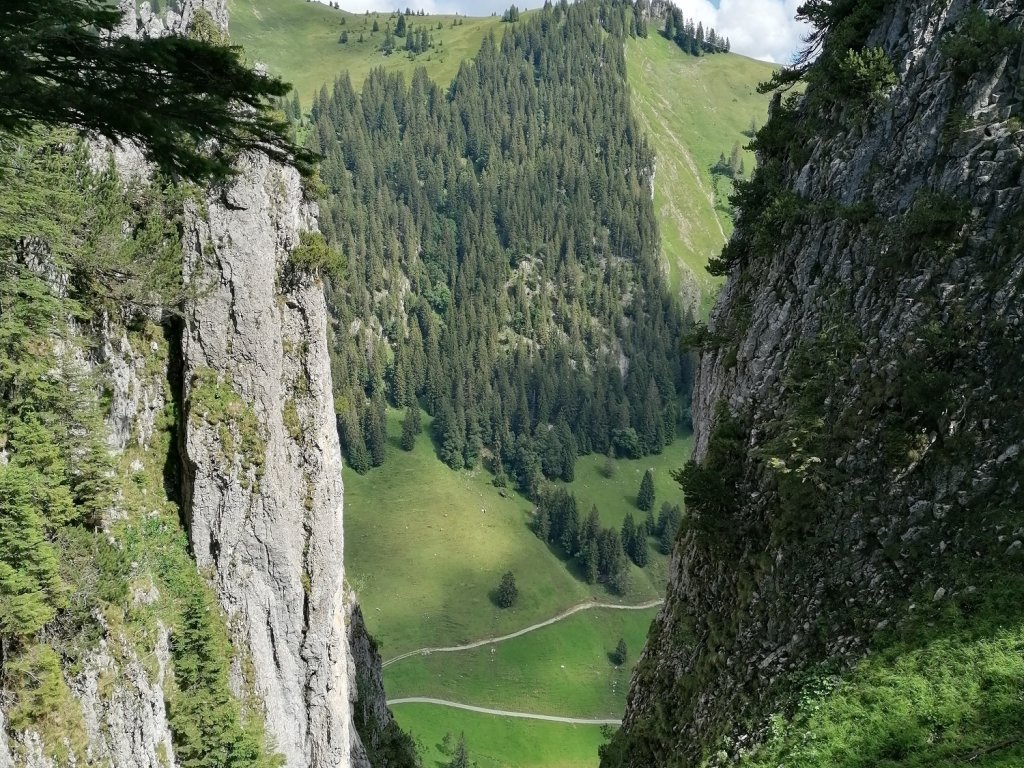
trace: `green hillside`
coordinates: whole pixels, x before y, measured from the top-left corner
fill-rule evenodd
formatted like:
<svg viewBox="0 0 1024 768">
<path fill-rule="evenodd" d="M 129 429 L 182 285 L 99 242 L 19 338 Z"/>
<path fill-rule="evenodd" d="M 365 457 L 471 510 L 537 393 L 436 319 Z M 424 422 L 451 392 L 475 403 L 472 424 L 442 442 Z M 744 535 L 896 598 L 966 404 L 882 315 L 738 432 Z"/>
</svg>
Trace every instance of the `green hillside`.
<svg viewBox="0 0 1024 768">
<path fill-rule="evenodd" d="M 590 585 L 530 529 L 532 503 L 512 490 L 498 491 L 484 469 L 454 471 L 438 460 L 427 417 L 413 452 L 399 450 L 401 412 L 388 410 L 385 465 L 361 475 L 346 469 L 346 567 L 385 660 L 421 647 L 455 645 L 520 630 L 587 600 L 638 604 L 664 594 L 668 560 L 649 539 L 650 562 L 644 570 L 630 564 L 630 589 L 617 597 L 601 585 Z M 722 183 L 716 212 L 710 167 L 743 136 L 752 119 L 763 123 L 767 101 L 753 89 L 772 67 L 734 55 L 693 58 L 652 32 L 649 39 L 627 40 L 626 59 L 634 110 L 656 153 L 655 208 L 671 290 L 681 292 L 690 308 L 706 313 L 717 284 L 703 271 L 708 258 L 718 252 L 731 226 L 725 207 L 728 182 Z M 622 708 L 630 670 L 639 653 L 654 609 L 642 611 L 589 611 L 512 641 L 453 654 L 415 655 L 385 669 L 388 697 L 430 696 L 478 706 L 563 716 L 616 717 Z M 414 57 L 400 50 L 386 57 L 379 49 L 386 27 L 397 22 L 396 14 L 350 14 L 305 0 L 230 0 L 232 39 L 273 72 L 294 83 L 307 110 L 319 88 L 347 70 L 358 92 L 374 67 L 405 73 L 407 82 L 419 65 L 444 88 L 453 79 L 462 60 L 475 56 L 489 31 L 501 35 L 507 27 L 496 18 L 409 17 L 434 35 L 435 48 Z M 601 728 L 512 719 L 418 704 L 397 705 L 398 721 L 413 734 L 428 765 L 442 758 L 437 746 L 445 733 L 465 730 L 473 761 L 486 765 L 594 766 Z M 682 503 L 681 493 L 669 474 L 688 458 L 692 441 L 680 438 L 656 455 L 617 461 L 608 477 L 602 453 L 579 457 L 572 489 L 584 515 L 596 504 L 603 524 L 618 528 L 628 512 L 642 522 L 635 498 L 645 469 L 654 469 L 657 510 L 663 502 Z M 490 594 L 506 569 L 515 572 L 521 596 L 514 609 L 497 609 Z M 617 669 L 606 656 L 623 636 L 630 651 L 627 667 Z"/>
<path fill-rule="evenodd" d="M 399 412 L 390 411 L 388 424 L 389 440 L 385 465 L 362 476 L 345 469 L 346 533 L 346 569 L 364 604 L 368 626 L 381 643 L 384 660 L 421 647 L 459 644 L 510 632 L 549 618 L 578 603 L 594 599 L 604 602 L 640 603 L 663 595 L 667 559 L 651 548 L 651 562 L 645 570 L 631 566 L 631 591 L 620 599 L 601 585 L 587 585 L 529 529 L 532 504 L 513 491 L 495 489 L 487 472 L 453 471 L 438 460 L 427 434 L 421 435 L 413 452 L 405 453 L 397 447 L 401 429 Z M 597 503 L 606 523 L 617 525 L 629 510 L 640 517 L 626 489 L 638 484 L 632 465 L 660 463 L 664 466 L 682 466 L 689 454 L 689 441 L 676 440 L 662 456 L 622 463 L 614 478 L 596 487 L 615 490 Z M 506 569 L 515 572 L 521 597 L 515 609 L 496 609 L 489 595 Z M 579 462 L 580 479 L 570 487 L 589 505 L 590 467 L 598 457 L 586 457 Z M 666 500 L 673 489 L 665 487 Z"/>
<path fill-rule="evenodd" d="M 434 39 L 434 49 L 414 56 L 400 49 L 386 56 L 380 51 L 387 25 L 396 26 L 397 15 L 391 13 L 354 14 L 305 0 L 229 0 L 231 41 L 245 48 L 251 60 L 264 63 L 272 73 L 292 83 L 299 93 L 303 107 L 307 108 L 322 85 L 331 83 L 340 74 L 347 71 L 358 90 L 371 69 L 378 67 L 403 72 L 408 80 L 417 66 L 425 66 L 435 81 L 446 84 L 454 77 L 462 60 L 474 56 L 487 32 L 500 32 L 501 22 L 499 17 L 458 18 L 448 15 L 415 16 L 410 23 L 418 30 L 423 25 Z M 348 33 L 348 42 L 343 44 L 338 41 L 344 31 Z M 400 38 L 396 41 L 400 48 L 405 42 Z M 373 33 L 374 20 L 380 29 Z"/>
<path fill-rule="evenodd" d="M 762 125 L 767 117 L 767 97 L 756 93 L 756 84 L 769 77 L 774 65 L 731 54 L 693 58 L 651 29 L 648 37 L 627 40 L 628 71 L 636 115 L 658 154 L 655 198 L 665 260 L 671 284 L 683 294 L 687 305 L 705 317 L 721 282 L 705 271 L 708 258 L 717 254 L 732 228 L 727 202 L 731 181 L 719 177 L 717 188 L 710 170 L 723 152 L 728 156 L 735 143 L 747 144 L 751 119 Z M 347 71 L 357 91 L 373 67 L 402 72 L 408 80 L 417 67 L 424 66 L 433 80 L 446 85 L 454 77 L 462 60 L 474 57 L 487 33 L 501 34 L 504 26 L 498 17 L 469 18 L 441 15 L 413 16 L 412 26 L 426 28 L 434 38 L 434 49 L 414 56 L 400 49 L 387 56 L 380 51 L 387 25 L 394 26 L 398 17 L 392 13 L 353 14 L 304 0 L 229 0 L 231 38 L 246 49 L 251 59 L 266 64 L 270 71 L 294 84 L 306 109 L 321 87 Z M 747 171 L 753 167 L 753 157 L 745 153 Z M 343 32 L 348 32 L 348 43 L 338 43 Z M 375 20 L 380 30 L 372 32 Z"/>
<path fill-rule="evenodd" d="M 414 696 L 444 698 L 490 708 L 538 714 L 587 718 L 618 718 L 624 710 L 631 668 L 642 647 L 657 608 L 636 611 L 599 609 L 580 612 L 561 621 L 517 638 L 464 651 L 410 657 L 385 668 L 385 682 L 389 697 Z M 628 653 L 626 665 L 616 666 L 609 657 L 620 637 L 625 640 Z"/>
<path fill-rule="evenodd" d="M 727 198 L 731 191 L 731 181 L 719 176 L 717 188 L 710 170 L 723 152 L 727 157 L 737 141 L 745 147 L 752 119 L 762 126 L 767 118 L 768 96 L 757 94 L 756 84 L 769 78 L 774 65 L 733 54 L 692 57 L 652 30 L 646 39 L 628 39 L 626 44 L 627 62 L 635 114 L 655 147 L 657 162 L 654 193 L 663 253 L 668 266 L 670 283 L 683 293 L 687 304 L 706 317 L 722 280 L 706 273 L 707 259 L 718 254 L 732 230 Z M 744 152 L 747 173 L 754 167 L 753 154 Z"/>
<path fill-rule="evenodd" d="M 441 750 L 443 738 L 448 733 L 456 743 L 460 733 L 464 733 L 471 763 L 483 768 L 592 768 L 598 764 L 598 749 L 606 740 L 600 726 L 563 724 L 493 716 L 424 704 L 403 704 L 393 707 L 398 724 L 415 739 L 426 768 L 441 768 L 448 765 L 452 755 Z"/>
</svg>

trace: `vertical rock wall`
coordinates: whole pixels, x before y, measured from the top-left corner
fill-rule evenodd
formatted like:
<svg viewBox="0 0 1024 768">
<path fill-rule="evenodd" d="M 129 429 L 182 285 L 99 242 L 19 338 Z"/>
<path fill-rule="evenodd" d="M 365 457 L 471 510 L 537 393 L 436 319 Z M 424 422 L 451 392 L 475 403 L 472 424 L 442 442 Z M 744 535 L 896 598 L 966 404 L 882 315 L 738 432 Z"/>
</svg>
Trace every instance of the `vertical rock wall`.
<svg viewBox="0 0 1024 768">
<path fill-rule="evenodd" d="M 712 315 L 694 396 L 695 458 L 706 470 L 692 496 L 691 518 L 672 558 L 667 601 L 653 627 L 632 682 L 622 730 L 602 761 L 605 766 L 699 765 L 731 762 L 765 735 L 767 717 L 788 711 L 803 675 L 820 663 L 839 669 L 870 653 L 887 631 L 918 625 L 923 606 L 984 592 L 1000 569 L 1019 568 L 1022 407 L 1019 378 L 1024 369 L 1024 252 L 1020 237 L 1024 204 L 1024 137 L 1022 95 L 1024 20 L 1018 1 L 894 0 L 850 7 L 873 7 L 859 50 L 870 51 L 879 65 L 871 76 L 855 57 L 832 83 L 811 85 L 803 102 L 778 105 L 761 142 L 769 180 L 749 195 L 730 248 L 735 266 Z"/>
<path fill-rule="evenodd" d="M 186 275 L 205 287 L 186 318 L 182 348 L 184 369 L 186 505 L 190 538 L 198 567 L 211 578 L 245 662 L 235 671 L 239 694 L 251 689 L 265 707 L 267 728 L 290 768 L 332 768 L 349 765 L 351 731 L 349 658 L 345 624 L 341 460 L 334 414 L 327 342 L 327 313 L 322 287 L 309 278 L 286 278 L 288 253 L 298 244 L 299 233 L 314 226 L 313 210 L 303 202 L 298 172 L 273 165 L 264 155 L 250 155 L 240 160 L 238 177 L 208 198 L 205 218 L 194 211 L 186 235 Z"/>
</svg>

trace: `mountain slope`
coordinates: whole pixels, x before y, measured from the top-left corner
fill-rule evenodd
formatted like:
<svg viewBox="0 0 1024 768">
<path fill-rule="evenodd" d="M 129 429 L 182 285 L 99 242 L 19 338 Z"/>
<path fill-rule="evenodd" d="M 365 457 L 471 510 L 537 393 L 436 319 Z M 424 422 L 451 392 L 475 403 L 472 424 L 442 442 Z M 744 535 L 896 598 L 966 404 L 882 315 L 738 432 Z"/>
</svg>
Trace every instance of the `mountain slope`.
<svg viewBox="0 0 1024 768">
<path fill-rule="evenodd" d="M 664 260 L 668 268 L 670 285 L 683 295 L 685 305 L 701 317 L 706 317 L 723 280 L 707 274 L 707 259 L 718 255 L 733 227 L 728 202 L 732 187 L 731 179 L 710 172 L 723 153 L 728 157 L 737 142 L 744 146 L 750 141 L 750 123 L 765 124 L 769 97 L 756 93 L 756 83 L 769 79 L 774 66 L 733 54 L 693 57 L 652 29 L 646 38 L 631 38 L 626 41 L 627 64 L 634 111 L 655 150 L 657 166 L 654 182 L 654 196 Z M 753 153 L 744 152 L 747 171 L 754 169 Z"/>
<path fill-rule="evenodd" d="M 705 318 L 722 282 L 706 273 L 707 260 L 717 254 L 732 229 L 728 199 L 732 185 L 730 178 L 710 172 L 723 153 L 728 157 L 736 144 L 747 145 L 751 123 L 764 124 L 769 97 L 757 94 L 754 86 L 770 77 L 774 65 L 731 54 L 693 57 L 658 33 L 659 21 L 650 20 L 648 37 L 626 37 L 625 46 L 634 113 L 653 145 L 658 165 L 653 189 L 664 258 L 671 287 L 682 294 L 686 308 Z M 357 92 L 373 67 L 402 73 L 408 82 L 417 67 L 425 67 L 431 79 L 444 87 L 454 78 L 461 61 L 475 57 L 485 36 L 492 33 L 500 37 L 511 26 L 494 17 L 462 18 L 441 15 L 413 16 L 413 26 L 423 24 L 435 38 L 435 48 L 414 56 L 400 50 L 386 57 L 379 49 L 386 25 L 397 23 L 395 13 L 352 14 L 302 0 L 230 0 L 232 40 L 244 47 L 252 59 L 267 64 L 270 71 L 294 83 L 306 109 L 324 84 L 330 87 L 336 77 L 347 71 Z M 752 153 L 743 153 L 748 171 L 754 166 Z M 339 44 L 338 37 L 348 31 L 348 43 Z M 371 32 L 375 19 L 381 31 Z"/>
<path fill-rule="evenodd" d="M 1024 368 L 1024 252 L 1019 236 L 1024 188 L 1022 25 L 1018 3 L 994 0 L 975 5 L 876 0 L 820 7 L 818 22 L 828 32 L 823 53 L 807 75 L 807 96 L 781 98 L 757 139 L 760 171 L 740 189 L 741 217 L 722 261 L 730 276 L 708 326 L 695 394 L 696 457 L 683 476 L 689 516 L 675 550 L 667 603 L 655 623 L 633 679 L 623 728 L 603 754 L 604 766 L 788 765 L 887 766 L 1019 765 L 1024 731 L 1021 545 L 1024 420 L 1019 380 Z"/>
<path fill-rule="evenodd" d="M 329 85 L 344 72 L 348 72 L 355 87 L 359 89 L 369 72 L 376 67 L 403 74 L 408 82 L 417 66 L 426 66 L 436 81 L 446 86 L 455 75 L 462 61 L 474 57 L 487 33 L 501 34 L 504 26 L 498 17 L 458 17 L 447 15 L 409 16 L 413 28 L 424 27 L 432 37 L 434 46 L 428 51 L 414 56 L 400 49 L 387 56 L 380 50 L 388 24 L 394 29 L 397 22 L 397 14 L 381 12 L 362 14 L 333 9 L 321 3 L 302 0 L 229 0 L 231 38 L 233 43 L 243 46 L 252 60 L 264 63 L 269 71 L 294 85 L 306 110 L 322 86 Z M 343 32 L 349 34 L 347 43 L 338 42 Z M 372 31 L 375 21 L 380 29 Z M 398 38 L 399 48 L 405 40 Z"/>
</svg>

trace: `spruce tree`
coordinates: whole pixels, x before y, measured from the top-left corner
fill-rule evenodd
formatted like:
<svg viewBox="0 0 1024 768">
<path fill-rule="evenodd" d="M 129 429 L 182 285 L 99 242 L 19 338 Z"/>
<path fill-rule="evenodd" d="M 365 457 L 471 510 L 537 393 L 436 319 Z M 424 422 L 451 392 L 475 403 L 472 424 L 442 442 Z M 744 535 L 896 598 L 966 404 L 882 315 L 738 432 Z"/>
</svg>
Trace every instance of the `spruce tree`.
<svg viewBox="0 0 1024 768">
<path fill-rule="evenodd" d="M 385 458 L 386 432 L 386 415 L 385 406 L 382 400 L 374 400 L 368 404 L 363 413 L 363 424 L 364 440 L 369 454 L 371 466 L 376 467 L 383 465 Z"/>
<path fill-rule="evenodd" d="M 415 446 L 416 437 L 419 431 L 419 410 L 417 406 L 411 406 L 406 409 L 406 413 L 402 422 L 402 431 L 400 441 L 400 447 L 406 451 L 412 451 Z"/>
<path fill-rule="evenodd" d="M 653 509 L 655 498 L 655 493 L 652 470 L 646 470 L 641 483 L 637 498 L 637 507 L 642 511 L 647 511 Z"/>
<path fill-rule="evenodd" d="M 623 638 L 620 638 L 618 642 L 615 650 L 612 655 L 614 663 L 618 666 L 622 666 L 626 662 L 628 653 L 626 644 Z"/>
<path fill-rule="evenodd" d="M 272 100 L 286 95 L 289 87 L 277 79 L 253 71 L 242 61 L 240 49 L 224 45 L 207 12 L 194 16 L 190 35 L 135 39 L 115 34 L 122 21 L 122 10 L 115 4 L 69 0 L 6 0 L 0 18 L 0 94 L 0 132 L 24 134 L 38 125 L 67 125 L 85 134 L 100 134 L 112 140 L 137 140 L 148 158 L 168 172 L 194 179 L 231 175 L 229 153 L 256 148 L 279 160 L 308 166 L 314 156 L 290 143 L 287 123 L 276 118 L 269 108 Z M 214 138 L 227 155 L 212 155 L 202 147 L 205 140 Z"/>
<path fill-rule="evenodd" d="M 495 599 L 498 606 L 502 608 L 508 608 L 513 606 L 516 602 L 519 594 L 514 574 L 510 571 L 506 571 L 503 575 L 497 589 Z"/>
<path fill-rule="evenodd" d="M 657 525 L 654 514 L 653 509 L 647 511 L 647 512 L 643 526 L 644 534 L 650 536 L 656 535 Z"/>
<path fill-rule="evenodd" d="M 448 764 L 448 768 L 470 768 L 470 763 L 467 750 L 464 733 L 460 733 L 459 741 L 454 752 L 453 758 Z"/>
<path fill-rule="evenodd" d="M 636 544 L 637 534 L 637 528 L 632 513 L 627 513 L 624 519 L 621 529 L 621 539 L 622 547 L 626 554 L 632 559 Z"/>
<path fill-rule="evenodd" d="M 659 550 L 664 554 L 670 554 L 681 523 L 682 515 L 682 511 L 679 505 L 670 505 L 666 502 L 662 508 L 662 513 L 659 518 L 659 530 L 658 534 L 659 544 Z"/>
</svg>

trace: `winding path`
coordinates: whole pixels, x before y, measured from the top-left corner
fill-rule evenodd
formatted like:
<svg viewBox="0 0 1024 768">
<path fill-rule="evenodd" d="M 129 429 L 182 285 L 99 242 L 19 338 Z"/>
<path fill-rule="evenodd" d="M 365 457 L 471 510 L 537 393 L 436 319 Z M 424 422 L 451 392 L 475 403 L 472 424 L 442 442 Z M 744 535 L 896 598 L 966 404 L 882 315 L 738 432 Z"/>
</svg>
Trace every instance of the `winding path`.
<svg viewBox="0 0 1024 768">
<path fill-rule="evenodd" d="M 621 720 L 615 719 L 592 719 L 564 717 L 527 713 L 499 710 L 480 707 L 439 699 L 420 697 L 390 699 L 386 702 L 389 707 L 398 704 L 416 703 L 437 705 L 484 714 L 516 718 L 538 720 L 565 724 L 580 725 L 621 725 Z"/>
<path fill-rule="evenodd" d="M 382 668 L 402 660 L 417 655 L 428 655 L 434 653 L 455 652 L 468 650 L 512 639 L 554 624 L 582 611 L 594 609 L 633 610 L 644 610 L 662 605 L 664 599 L 657 599 L 638 605 L 627 605 L 595 602 L 591 601 L 576 605 L 552 618 L 532 625 L 507 635 L 489 638 L 458 646 L 421 648 L 404 653 L 382 662 Z M 440 703 L 481 712 L 498 713 L 494 710 L 484 710 L 466 705 L 448 703 L 432 699 L 422 699 L 421 702 Z M 532 717 L 543 719 L 552 719 L 547 717 L 512 713 L 499 713 L 511 716 Z M 618 721 L 584 721 L 592 723 L 607 722 L 612 725 Z M 571 719 L 556 719 L 567 722 L 581 722 Z M 406 700 L 395 700 L 399 703 L 405 703 Z"/>
</svg>

